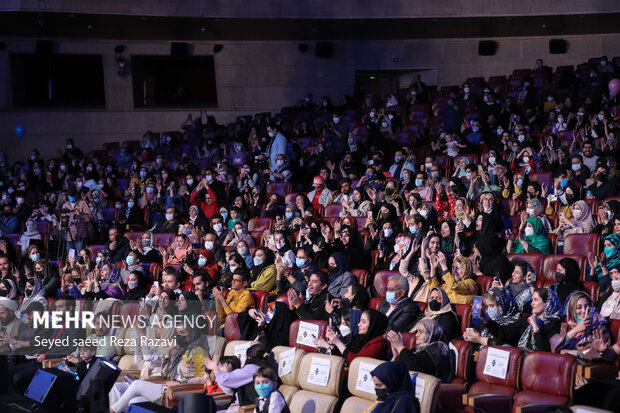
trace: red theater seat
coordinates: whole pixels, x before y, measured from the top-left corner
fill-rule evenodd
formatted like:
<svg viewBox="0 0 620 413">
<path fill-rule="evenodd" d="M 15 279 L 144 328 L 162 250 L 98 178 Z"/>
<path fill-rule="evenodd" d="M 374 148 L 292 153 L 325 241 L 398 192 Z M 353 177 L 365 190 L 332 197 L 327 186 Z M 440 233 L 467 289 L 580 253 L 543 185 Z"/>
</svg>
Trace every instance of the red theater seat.
<svg viewBox="0 0 620 413">
<path fill-rule="evenodd" d="M 266 191 L 268 193 L 275 193 L 279 195 L 284 196 L 289 193 L 292 189 L 292 184 L 289 182 L 271 182 L 267 184 Z"/>
<path fill-rule="evenodd" d="M 155 233 L 154 236 L 155 236 L 154 241 L 154 245 L 159 246 L 167 246 L 165 247 L 172 245 L 173 242 L 176 235 L 175 233 Z"/>
<path fill-rule="evenodd" d="M 493 281 L 493 277 L 489 276 L 483 276 L 477 276 L 476 281 L 480 287 L 481 293 L 482 294 L 486 293 L 491 287 Z"/>
<path fill-rule="evenodd" d="M 240 329 L 237 322 L 238 313 L 231 313 L 226 316 L 224 330 L 224 336 L 228 342 L 238 340 L 240 340 L 241 336 Z"/>
<path fill-rule="evenodd" d="M 542 265 L 545 255 L 543 254 L 512 254 L 508 256 L 508 257 L 511 262 L 514 263 L 518 261 L 524 261 L 531 265 L 537 275 L 541 273 Z"/>
<path fill-rule="evenodd" d="M 580 254 L 587 257 L 589 252 L 596 256 L 599 250 L 599 234 L 591 233 L 585 233 L 583 234 L 569 234 L 565 236 L 563 253 L 570 254 Z"/>
<path fill-rule="evenodd" d="M 352 269 L 351 272 L 356 278 L 359 284 L 360 284 L 365 287 L 369 286 L 368 285 L 370 274 L 367 270 L 361 269 Z"/>
<path fill-rule="evenodd" d="M 254 298 L 256 308 L 260 308 L 263 312 L 264 314 L 267 310 L 267 304 L 269 295 L 266 291 L 261 291 L 253 290 L 251 292 Z"/>
<path fill-rule="evenodd" d="M 262 230 L 266 230 L 273 231 L 274 219 L 269 217 L 265 217 L 261 218 L 256 216 L 255 218 L 251 218 L 248 222 L 248 231 L 252 231 L 259 230 L 260 227 Z"/>
<path fill-rule="evenodd" d="M 379 297 L 386 297 L 388 278 L 393 275 L 399 275 L 400 273 L 396 271 L 379 271 L 374 275 L 373 285 L 376 292 Z"/>
<path fill-rule="evenodd" d="M 466 328 L 470 327 L 471 323 L 472 307 L 470 304 L 455 304 L 455 309 L 460 321 L 461 329 L 463 333 Z"/>
<path fill-rule="evenodd" d="M 468 393 L 471 394 L 495 393 L 513 396 L 518 393 L 519 385 L 519 375 L 523 358 L 523 353 L 521 349 L 508 347 L 484 346 L 479 351 L 476 366 L 476 376 L 479 381 L 473 384 Z M 494 348 L 509 352 L 509 358 L 508 367 L 505 379 L 500 378 L 486 374 L 484 372 L 488 352 L 489 348 Z"/>
<path fill-rule="evenodd" d="M 326 321 L 318 320 L 295 320 L 290 327 L 289 334 L 289 346 L 299 348 L 307 351 L 308 352 L 316 352 L 316 348 L 314 347 L 296 343 L 299 330 L 300 322 L 308 323 L 318 325 L 319 331 L 318 337 L 325 338 L 325 331 L 327 327 L 328 323 Z"/>
<path fill-rule="evenodd" d="M 341 204 L 330 204 L 325 207 L 324 212 L 324 216 L 327 217 L 338 217 L 342 209 L 343 208 Z"/>
</svg>

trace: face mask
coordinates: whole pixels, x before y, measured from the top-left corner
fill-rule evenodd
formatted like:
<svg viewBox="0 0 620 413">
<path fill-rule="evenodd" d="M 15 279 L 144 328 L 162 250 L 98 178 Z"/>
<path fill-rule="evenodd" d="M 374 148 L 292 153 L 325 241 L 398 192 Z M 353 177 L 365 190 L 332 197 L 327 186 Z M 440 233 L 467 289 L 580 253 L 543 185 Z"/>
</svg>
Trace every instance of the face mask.
<svg viewBox="0 0 620 413">
<path fill-rule="evenodd" d="M 237 229 L 235 230 L 238 236 L 244 235 L 243 234 L 243 229 Z"/>
<path fill-rule="evenodd" d="M 280 159 L 276 161 L 276 165 L 279 167 L 282 167 L 284 164 L 284 160 Z"/>
<path fill-rule="evenodd" d="M 410 232 L 410 233 L 415 234 L 416 234 L 418 229 L 417 228 L 416 226 L 412 226 L 408 227 L 408 228 Z"/>
<path fill-rule="evenodd" d="M 402 160 L 402 156 L 395 156 L 394 160 L 395 160 L 396 163 L 400 162 Z"/>
<path fill-rule="evenodd" d="M 205 177 L 208 183 L 212 183 L 214 179 L 212 175 L 206 175 L 206 177 Z"/>
<path fill-rule="evenodd" d="M 304 268 L 306 265 L 306 259 L 296 258 L 295 263 L 298 268 Z"/>
<path fill-rule="evenodd" d="M 525 140 L 525 135 L 518 135 L 518 141 L 520 142 L 524 142 Z"/>
<path fill-rule="evenodd" d="M 136 281 L 131 280 L 127 282 L 127 284 L 129 289 L 133 289 L 137 287 L 138 286 L 138 282 Z"/>
<path fill-rule="evenodd" d="M 222 217 L 224 221 L 226 221 L 228 217 L 228 213 L 226 212 L 221 212 L 220 214 Z"/>
<path fill-rule="evenodd" d="M 526 208 L 526 210 L 527 214 L 531 217 L 534 216 L 535 211 L 534 210 L 533 208 Z"/>
<path fill-rule="evenodd" d="M 366 178 L 369 180 L 373 179 L 372 178 L 372 174 L 370 173 L 365 173 Z"/>
<path fill-rule="evenodd" d="M 33 255 L 32 253 L 30 257 L 33 262 L 34 262 L 38 261 L 40 258 L 40 254 L 38 253 L 34 253 Z"/>
<path fill-rule="evenodd" d="M 213 225 L 213 227 L 214 231 L 219 233 L 220 232 L 222 231 L 223 227 L 223 225 L 221 223 L 217 223 Z"/>
<path fill-rule="evenodd" d="M 74 203 L 76 202 L 77 198 L 76 196 L 70 196 L 68 197 L 69 201 L 69 202 Z"/>
<path fill-rule="evenodd" d="M 205 241 L 204 245 L 206 250 L 213 250 L 214 248 L 214 242 L 212 241 Z"/>
<path fill-rule="evenodd" d="M 428 211 L 424 209 L 421 209 L 418 211 L 420 215 L 424 218 L 427 218 L 428 214 Z"/>
<path fill-rule="evenodd" d="M 550 96 L 546 99 L 550 102 L 553 101 L 553 97 Z"/>
<path fill-rule="evenodd" d="M 518 179 L 516 183 L 518 187 L 522 187 L 524 182 L 523 179 Z"/>
<path fill-rule="evenodd" d="M 291 219 L 293 217 L 293 213 L 288 211 L 286 211 L 285 214 L 286 219 Z"/>
<path fill-rule="evenodd" d="M 523 156 L 522 158 L 523 162 L 527 163 L 528 161 L 529 163 L 529 157 L 527 156 Z"/>
<path fill-rule="evenodd" d="M 174 214 L 167 213 L 166 216 L 165 215 L 167 221 L 172 222 L 174 218 Z"/>
<path fill-rule="evenodd" d="M 581 218 L 582 214 L 582 211 L 577 209 L 573 209 L 573 217 L 574 215 L 575 219 L 577 219 Z M 568 200 L 568 197 L 567 198 Z"/>
<path fill-rule="evenodd" d="M 433 311 L 439 311 L 441 308 L 441 304 L 439 301 L 435 300 L 431 300 L 428 304 L 430 309 Z"/>
<path fill-rule="evenodd" d="M 472 132 L 474 132 L 474 133 L 478 132 L 479 128 L 478 126 L 472 126 Z"/>
<path fill-rule="evenodd" d="M 144 179 L 146 176 L 147 175 L 145 171 L 141 171 L 139 172 L 140 178 Z"/>
<path fill-rule="evenodd" d="M 377 400 L 382 401 L 386 399 L 389 394 L 389 392 L 387 388 L 375 388 L 375 392 L 377 396 Z"/>
<path fill-rule="evenodd" d="M 338 124 L 340 122 L 340 118 L 333 118 L 333 122 L 336 124 Z"/>
<path fill-rule="evenodd" d="M 388 237 L 392 236 L 393 232 L 393 229 L 391 228 L 387 228 L 383 230 L 384 236 L 384 237 L 388 238 Z"/>
<path fill-rule="evenodd" d="M 129 209 L 133 208 L 135 204 L 134 202 L 128 202 L 128 203 L 127 205 Z"/>
<path fill-rule="evenodd" d="M 396 292 L 387 291 L 386 294 L 386 300 L 389 304 L 393 304 L 396 303 L 397 299 L 396 296 Z"/>
<path fill-rule="evenodd" d="M 188 186 L 189 186 L 193 185 L 193 181 L 194 183 L 193 179 L 187 179 L 186 182 Z"/>
<path fill-rule="evenodd" d="M 186 347 L 188 343 L 188 341 L 187 337 L 178 335 L 176 337 L 176 342 L 179 347 Z"/>
<path fill-rule="evenodd" d="M 230 271 L 233 273 L 235 272 L 238 267 L 239 266 L 235 266 L 231 265 L 232 266 L 229 266 Z"/>
<path fill-rule="evenodd" d="M 568 180 L 566 178 L 562 178 L 564 179 L 561 179 L 560 184 L 561 188 L 565 188 L 567 186 Z"/>
<path fill-rule="evenodd" d="M 470 92 L 470 88 L 468 87 L 466 87 L 463 89 L 465 93 L 469 93 Z"/>
<path fill-rule="evenodd" d="M 254 265 L 257 266 L 258 266 L 262 265 L 263 261 L 263 258 L 259 257 L 260 256 L 255 256 L 253 259 Z"/>
<path fill-rule="evenodd" d="M 272 138 L 276 135 L 272 132 L 268 132 L 269 137 Z"/>
<path fill-rule="evenodd" d="M 117 204 L 116 203 L 115 208 L 120 210 L 122 208 L 122 204 Z"/>
<path fill-rule="evenodd" d="M 85 264 L 84 257 L 80 256 L 78 256 L 77 259 L 78 264 L 83 265 Z"/>
<path fill-rule="evenodd" d="M 432 167 L 432 163 L 425 163 L 425 166 L 427 170 L 430 170 Z"/>
<path fill-rule="evenodd" d="M 245 247 L 239 247 L 237 250 L 239 254 L 243 256 L 247 254 L 248 253 L 248 249 Z"/>
<path fill-rule="evenodd" d="M 149 194 L 155 193 L 154 192 L 154 188 L 150 187 L 147 187 L 146 189 L 146 193 Z"/>
<path fill-rule="evenodd" d="M 8 291 L 6 290 L 0 290 L 0 297 L 7 297 L 8 295 Z"/>
<path fill-rule="evenodd" d="M 603 121 L 604 117 L 603 115 L 599 114 L 597 116 L 598 120 Z"/>
<path fill-rule="evenodd" d="M 284 242 L 279 242 L 281 243 L 277 243 L 275 244 L 277 249 L 279 249 L 283 248 L 285 244 Z"/>
<path fill-rule="evenodd" d="M 465 177 L 466 175 L 466 179 L 471 179 L 472 175 L 472 173 L 470 172 L 466 172 Z"/>
<path fill-rule="evenodd" d="M 609 257 L 614 254 L 616 250 L 613 248 L 609 247 L 605 247 L 604 250 L 605 255 L 608 257 Z"/>
<path fill-rule="evenodd" d="M 496 160 L 496 159 L 497 158 L 492 156 L 488 158 L 489 163 L 491 164 L 495 164 Z"/>
<path fill-rule="evenodd" d="M 125 262 L 126 260 L 127 265 L 131 266 L 132 265 L 135 263 L 135 258 L 132 256 L 127 256 Z"/>
<path fill-rule="evenodd" d="M 370 118 L 374 118 L 375 116 L 375 112 L 370 112 L 369 115 Z"/>
<path fill-rule="evenodd" d="M 572 164 L 572 170 L 576 172 L 581 170 L 581 164 Z"/>
<path fill-rule="evenodd" d="M 620 280 L 612 280 L 611 283 L 612 288 L 614 292 L 620 292 Z"/>
<path fill-rule="evenodd" d="M 499 315 L 496 307 L 492 307 L 494 308 L 487 308 L 486 311 L 490 319 L 494 320 L 498 318 Z"/>
<path fill-rule="evenodd" d="M 271 393 L 273 389 L 272 385 L 268 383 L 261 383 L 255 385 L 255 389 L 260 398 L 266 399 Z"/>
<path fill-rule="evenodd" d="M 533 228 L 528 226 L 524 229 L 525 236 L 532 236 L 534 232 Z"/>
<path fill-rule="evenodd" d="M 605 182 L 607 178 L 607 177 L 605 173 L 599 173 L 595 175 L 597 176 L 596 177 L 597 181 L 601 182 Z"/>
<path fill-rule="evenodd" d="M 96 264 L 98 265 L 100 264 L 102 259 L 101 257 L 97 257 L 96 260 Z"/>
<path fill-rule="evenodd" d="M 310 293 L 309 289 L 306 289 L 305 296 L 306 301 L 309 301 L 312 297 L 311 293 Z"/>
<path fill-rule="evenodd" d="M 198 266 L 203 267 L 206 265 L 206 258 L 200 258 L 197 260 Z"/>
<path fill-rule="evenodd" d="M 142 246 L 146 246 L 145 247 L 150 245 L 150 240 L 146 239 L 143 239 L 141 240 Z"/>
<path fill-rule="evenodd" d="M 563 284 L 566 279 L 566 274 L 562 273 L 556 271 L 554 275 L 555 275 L 555 279 L 556 279 L 558 283 Z"/>
</svg>

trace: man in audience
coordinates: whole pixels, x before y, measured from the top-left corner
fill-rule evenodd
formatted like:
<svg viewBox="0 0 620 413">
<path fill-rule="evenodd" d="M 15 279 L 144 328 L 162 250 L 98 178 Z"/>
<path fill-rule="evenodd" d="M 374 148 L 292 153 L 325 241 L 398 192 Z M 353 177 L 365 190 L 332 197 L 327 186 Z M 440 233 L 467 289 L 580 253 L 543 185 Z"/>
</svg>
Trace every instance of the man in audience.
<svg viewBox="0 0 620 413">
<path fill-rule="evenodd" d="M 301 298 L 297 291 L 291 289 L 288 292 L 289 304 L 289 308 L 294 311 L 298 318 L 302 320 L 322 320 L 327 321 L 329 316 L 325 308 L 325 301 L 329 296 L 327 290 L 329 275 L 322 271 L 316 271 L 311 274 L 308 283 L 307 291 L 305 293 L 305 301 Z"/>
<path fill-rule="evenodd" d="M 164 219 L 160 220 L 155 227 L 151 229 L 151 232 L 156 233 L 177 233 L 179 226 L 182 222 L 177 215 L 176 208 L 172 206 L 170 206 L 166 209 Z"/>
<path fill-rule="evenodd" d="M 253 295 L 247 288 L 250 274 L 248 270 L 237 269 L 233 274 L 232 279 L 232 289 L 225 295 L 221 288 L 217 287 L 213 287 L 213 295 L 223 312 L 223 318 L 232 313 L 240 313 L 255 305 Z"/>
<path fill-rule="evenodd" d="M 584 197 L 589 193 L 591 197 L 595 198 L 600 202 L 607 198 L 615 197 L 617 193 L 617 187 L 616 180 L 610 177 L 609 176 L 609 169 L 605 164 L 600 164 L 595 170 L 595 176 L 586 180 L 587 185 L 584 189 Z"/>
<path fill-rule="evenodd" d="M 108 230 L 109 239 L 107 243 L 106 241 L 105 248 L 110 252 L 110 260 L 115 263 L 118 262 L 124 262 L 126 258 L 131 250 L 129 239 L 123 236 L 120 232 L 119 227 L 113 227 Z M 79 252 L 80 250 L 75 251 Z"/>
<path fill-rule="evenodd" d="M 313 185 L 314 189 L 308 193 L 308 198 L 312 203 L 315 207 L 321 205 L 325 207 L 332 202 L 333 198 L 333 194 L 325 185 L 324 179 L 320 176 L 315 176 L 313 181 Z"/>
<path fill-rule="evenodd" d="M 419 316 L 420 312 L 419 307 L 408 297 L 409 291 L 409 284 L 406 278 L 401 275 L 393 275 L 388 278 L 386 296 L 381 305 L 380 311 L 388 316 L 388 330 L 392 330 L 402 332 L 407 332 L 411 330 Z"/>
</svg>

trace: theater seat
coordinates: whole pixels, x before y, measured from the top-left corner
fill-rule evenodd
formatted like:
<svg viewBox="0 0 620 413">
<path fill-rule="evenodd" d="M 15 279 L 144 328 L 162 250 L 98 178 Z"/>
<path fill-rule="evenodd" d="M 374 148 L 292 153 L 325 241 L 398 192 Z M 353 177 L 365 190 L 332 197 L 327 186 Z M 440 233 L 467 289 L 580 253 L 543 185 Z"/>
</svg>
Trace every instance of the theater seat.
<svg viewBox="0 0 620 413">
<path fill-rule="evenodd" d="M 304 326 L 304 324 L 310 324 L 318 326 L 318 334 L 316 338 L 325 338 L 325 331 L 327 327 L 328 323 L 326 321 L 318 320 L 295 320 L 292 324 L 289 331 L 289 346 L 299 348 L 304 350 L 310 353 L 314 353 L 317 349 L 313 346 L 300 343 L 298 339 L 298 335 L 300 328 Z"/>
<path fill-rule="evenodd" d="M 481 292 L 481 296 L 482 295 L 488 291 L 491 287 L 493 281 L 493 277 L 489 276 L 483 276 L 477 276 L 476 281 L 480 287 Z"/>
<path fill-rule="evenodd" d="M 535 274 L 540 274 L 542 267 L 543 260 L 546 256 L 543 254 L 512 254 L 507 257 L 513 264 L 518 261 L 524 261 L 531 265 L 534 270 Z"/>
<path fill-rule="evenodd" d="M 301 349 L 295 349 L 295 356 L 293 360 L 292 369 L 289 373 L 282 375 L 278 374 L 281 380 L 282 384 L 278 389 L 282 394 L 289 405 L 292 398 L 295 393 L 300 390 L 299 385 L 299 367 L 300 367 L 302 358 L 307 354 L 305 350 Z M 272 349 L 273 356 L 280 369 L 280 357 L 281 353 L 291 350 L 294 347 L 277 346 Z"/>
<path fill-rule="evenodd" d="M 522 349 L 507 347 L 485 346 L 479 350 L 476 366 L 476 377 L 479 381 L 472 385 L 468 393 L 470 395 L 488 393 L 495 393 L 513 396 L 518 393 L 519 385 L 519 378 L 523 356 Z M 489 375 L 485 373 L 485 367 L 489 348 L 498 349 L 509 353 L 509 358 L 506 376 L 504 379 Z"/>
<path fill-rule="evenodd" d="M 523 391 L 519 392 L 514 398 L 513 408 L 517 408 L 532 405 L 551 404 L 568 406 L 571 402 L 577 363 L 576 358 L 566 355 L 556 354 L 536 351 L 527 355 L 524 360 L 521 375 L 521 382 L 523 387 Z"/>
<path fill-rule="evenodd" d="M 252 341 L 242 340 L 233 340 L 227 342 L 224 349 L 223 354 L 225 356 L 234 356 L 244 352 L 242 349 L 247 348 L 248 344 L 253 343 Z"/>
<path fill-rule="evenodd" d="M 341 204 L 329 204 L 325 207 L 324 212 L 324 217 L 338 217 L 342 209 L 343 208 Z"/>
<path fill-rule="evenodd" d="M 264 314 L 267 310 L 267 303 L 269 295 L 270 294 L 264 291 L 252 290 L 251 292 L 253 296 L 255 303 L 256 308 L 260 308 L 263 312 Z"/>
<path fill-rule="evenodd" d="M 588 292 L 592 300 L 596 303 L 598 300 L 599 296 L 599 292 L 600 286 L 598 282 L 592 281 L 582 283 Z"/>
<path fill-rule="evenodd" d="M 383 300 L 382 298 L 373 297 L 372 299 L 371 297 L 369 304 L 369 308 L 376 309 L 374 310 L 379 310 Z"/>
<path fill-rule="evenodd" d="M 401 274 L 397 271 L 378 271 L 375 275 L 373 281 L 373 285 L 378 297 L 385 297 L 387 290 L 387 286 L 388 278 L 393 275 L 397 275 Z"/>
<path fill-rule="evenodd" d="M 225 321 L 224 332 L 224 336 L 228 342 L 232 341 L 241 339 L 241 334 L 240 329 L 237 322 L 238 313 L 231 313 L 226 316 Z"/>
<path fill-rule="evenodd" d="M 314 353 L 307 354 L 302 358 L 299 373 L 299 382 L 301 389 L 293 395 L 289 408 L 291 412 L 301 412 L 330 413 L 334 412 L 339 400 L 341 386 L 344 376 L 345 360 L 341 357 L 323 354 Z M 313 360 L 325 363 L 329 363 L 329 375 L 327 383 L 325 386 L 310 382 L 311 369 L 313 366 Z"/>
<path fill-rule="evenodd" d="M 470 327 L 471 323 L 472 307 L 470 304 L 455 304 L 456 313 L 460 319 L 461 331 L 464 332 L 466 328 Z"/>
<path fill-rule="evenodd" d="M 359 413 L 364 411 L 370 407 L 376 400 L 376 395 L 372 378 L 368 372 L 380 365 L 384 361 L 366 357 L 357 357 L 352 362 L 349 368 L 347 387 L 352 396 L 345 400 L 340 411 L 342 413 Z M 360 371 L 360 366 L 364 368 Z"/>
<path fill-rule="evenodd" d="M 351 272 L 356 278 L 359 284 L 360 284 L 365 287 L 369 286 L 368 285 L 370 274 L 367 270 L 363 269 L 352 269 Z"/>
<path fill-rule="evenodd" d="M 289 182 L 271 182 L 267 184 L 266 188 L 266 192 L 269 193 L 275 193 L 284 196 L 292 190 L 292 184 Z"/>
<path fill-rule="evenodd" d="M 565 236 L 564 241 L 563 253 L 570 254 L 578 254 L 586 256 L 590 253 L 597 256 L 599 249 L 599 234 L 593 233 L 585 233 L 583 234 L 569 234 Z"/>
<path fill-rule="evenodd" d="M 473 364 L 473 346 L 470 342 L 455 339 L 450 342 L 450 348 L 456 353 L 456 367 L 455 376 L 452 383 L 459 384 L 467 384 L 471 379 Z"/>
<path fill-rule="evenodd" d="M 170 246 L 173 242 L 176 235 L 175 233 L 155 233 L 154 236 L 154 245 L 159 246 Z"/>
<path fill-rule="evenodd" d="M 248 222 L 248 231 L 252 232 L 256 230 L 266 230 L 273 231 L 274 219 L 269 217 L 265 217 L 261 218 L 256 216 L 255 218 L 251 218 Z"/>
<path fill-rule="evenodd" d="M 544 278 L 546 286 L 556 283 L 555 276 L 555 272 L 559 261 L 564 258 L 571 258 L 575 260 L 581 269 L 580 280 L 582 283 L 585 279 L 586 264 L 586 260 L 585 256 L 576 254 L 556 254 L 554 255 L 549 255 L 544 257 L 542 271 L 539 275 L 540 278 Z"/>
<path fill-rule="evenodd" d="M 431 375 L 419 372 L 410 371 L 409 373 L 416 376 L 416 382 L 414 390 L 417 398 L 420 404 L 420 413 L 434 413 L 437 409 L 439 402 L 438 398 L 439 394 L 441 381 L 437 378 Z"/>
</svg>

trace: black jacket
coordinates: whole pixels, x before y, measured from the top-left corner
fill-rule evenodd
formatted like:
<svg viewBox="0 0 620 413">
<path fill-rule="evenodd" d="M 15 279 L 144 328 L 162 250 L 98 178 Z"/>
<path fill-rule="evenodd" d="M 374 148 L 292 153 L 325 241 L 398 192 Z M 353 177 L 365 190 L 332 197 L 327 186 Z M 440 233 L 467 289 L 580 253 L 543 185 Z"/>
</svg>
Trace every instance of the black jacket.
<svg viewBox="0 0 620 413">
<path fill-rule="evenodd" d="M 402 332 L 409 332 L 413 327 L 420 314 L 420 310 L 417 304 L 413 302 L 409 297 L 397 303 L 396 307 L 388 316 L 388 330 L 392 330 Z M 386 314 L 390 307 L 390 304 L 384 299 L 379 310 L 383 313 Z"/>
<path fill-rule="evenodd" d="M 111 240 L 105 244 L 105 248 L 110 252 L 110 260 L 113 262 L 119 262 L 124 261 L 127 256 L 131 250 L 129 239 L 123 236 L 119 236 L 114 250 L 110 249 Z"/>
<path fill-rule="evenodd" d="M 299 308 L 294 311 L 301 320 L 321 320 L 328 321 L 329 315 L 325 309 L 325 302 L 328 297 L 328 292 L 326 287 L 323 292 L 317 296 L 312 297 L 309 301 L 304 301 Z"/>
</svg>

